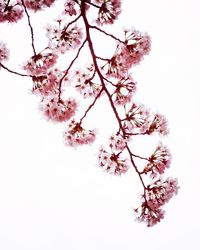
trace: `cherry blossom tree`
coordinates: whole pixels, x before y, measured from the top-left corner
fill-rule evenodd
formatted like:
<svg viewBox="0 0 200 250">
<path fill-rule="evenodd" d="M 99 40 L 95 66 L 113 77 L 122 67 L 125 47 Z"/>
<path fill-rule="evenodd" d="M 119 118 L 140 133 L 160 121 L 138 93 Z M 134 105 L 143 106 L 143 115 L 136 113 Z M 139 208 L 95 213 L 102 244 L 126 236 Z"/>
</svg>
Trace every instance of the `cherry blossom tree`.
<svg viewBox="0 0 200 250">
<path fill-rule="evenodd" d="M 132 167 L 135 171 L 142 186 L 141 203 L 137 208 L 133 209 L 136 219 L 141 222 L 145 222 L 149 228 L 165 217 L 163 207 L 178 191 L 179 187 L 176 179 L 171 177 L 164 178 L 165 170 L 170 167 L 171 155 L 168 148 L 160 141 L 149 157 L 135 154 L 134 138 L 144 136 L 144 140 L 149 136 L 155 135 L 164 136 L 169 133 L 167 120 L 163 115 L 153 112 L 144 105 L 136 102 L 133 97 L 136 91 L 137 83 L 131 73 L 132 67 L 139 64 L 150 51 L 151 47 L 151 39 L 149 35 L 132 28 L 122 30 L 119 37 L 108 32 L 103 28 L 107 25 L 112 25 L 118 18 L 121 12 L 121 0 L 66 0 L 63 4 L 63 10 L 59 17 L 45 27 L 48 42 L 43 50 L 38 52 L 35 46 L 34 28 L 31 22 L 31 16 L 38 12 L 57 5 L 55 0 L 0 0 L 0 22 L 16 24 L 23 18 L 27 19 L 30 32 L 32 51 L 32 57 L 27 59 L 20 71 L 11 69 L 7 64 L 9 57 L 9 50 L 4 42 L 0 40 L 0 68 L 18 76 L 25 77 L 32 81 L 32 94 L 38 96 L 40 103 L 40 110 L 49 121 L 57 123 L 67 122 L 63 135 L 65 144 L 74 148 L 94 143 L 96 136 L 97 123 L 91 124 L 91 128 L 86 128 L 84 124 L 88 114 L 95 106 L 98 100 L 103 96 L 107 97 L 118 127 L 108 139 L 105 146 L 100 147 L 98 159 L 98 165 L 104 171 L 110 174 L 120 176 L 124 174 Z M 113 53 L 111 57 L 104 57 L 95 51 L 94 42 L 91 34 L 94 30 L 114 41 Z M 79 104 L 76 99 L 70 96 L 66 98 L 63 94 L 70 84 L 83 98 L 91 100 L 90 105 L 85 110 L 80 119 L 77 118 Z M 61 56 L 69 53 L 70 50 L 75 55 L 65 70 L 60 70 L 57 64 Z M 88 48 L 88 65 L 78 68 L 76 64 L 84 48 Z M 139 165 L 135 162 L 141 161 Z"/>
</svg>

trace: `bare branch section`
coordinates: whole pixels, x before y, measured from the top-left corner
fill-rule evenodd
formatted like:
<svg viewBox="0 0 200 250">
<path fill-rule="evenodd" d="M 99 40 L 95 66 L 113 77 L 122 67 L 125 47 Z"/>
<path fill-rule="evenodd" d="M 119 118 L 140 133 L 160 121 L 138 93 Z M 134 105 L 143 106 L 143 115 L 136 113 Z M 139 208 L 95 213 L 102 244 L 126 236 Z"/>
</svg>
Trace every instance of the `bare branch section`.
<svg viewBox="0 0 200 250">
<path fill-rule="evenodd" d="M 33 28 L 31 23 L 30 16 L 27 10 L 26 6 L 24 2 L 24 0 L 21 0 L 22 4 L 24 8 L 24 10 L 26 14 L 28 22 L 28 24 L 30 29 L 31 35 L 31 39 L 32 47 L 35 57 L 36 55 L 36 51 L 34 43 L 34 35 Z"/>
<path fill-rule="evenodd" d="M 10 73 L 20 76 L 27 77 L 32 77 L 29 75 L 20 73 L 10 69 L 1 63 L 0 62 L 0 67 L 4 68 L 4 69 Z"/>
</svg>

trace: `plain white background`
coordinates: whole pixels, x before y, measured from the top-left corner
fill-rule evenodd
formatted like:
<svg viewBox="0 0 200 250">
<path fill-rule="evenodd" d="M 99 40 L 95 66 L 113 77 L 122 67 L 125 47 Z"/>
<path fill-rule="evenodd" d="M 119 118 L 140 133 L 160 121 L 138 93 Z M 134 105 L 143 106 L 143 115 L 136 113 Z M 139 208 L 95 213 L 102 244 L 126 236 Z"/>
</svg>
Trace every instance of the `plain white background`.
<svg viewBox="0 0 200 250">
<path fill-rule="evenodd" d="M 180 188 L 179 194 L 170 201 L 165 207 L 166 212 L 165 219 L 159 224 L 152 228 L 148 228 L 143 224 L 135 223 L 132 209 L 139 204 L 140 183 L 132 168 L 125 176 L 119 177 L 110 176 L 97 167 L 97 152 L 100 144 L 105 144 L 108 137 L 114 130 L 116 123 L 112 114 L 106 98 L 98 103 L 96 109 L 89 114 L 87 124 L 89 128 L 98 128 L 99 132 L 97 141 L 94 145 L 75 150 L 64 146 L 62 139 L 62 132 L 65 125 L 56 125 L 46 121 L 38 110 L 38 99 L 30 94 L 31 80 L 9 74 L 1 68 L 0 75 L 0 113 L 1 117 L 0 130 L 0 250 L 78 250 L 82 249 L 93 250 L 149 249 L 154 250 L 180 249 L 185 250 L 199 250 L 200 215 L 199 188 L 200 171 L 199 156 L 200 123 L 199 114 L 199 82 L 200 31 L 199 26 L 200 20 L 199 11 L 200 5 L 198 0 L 175 0 L 171 1 L 147 0 L 137 0 L 133 1 L 123 0 L 122 4 L 123 12 L 113 28 L 109 29 L 117 35 L 121 35 L 121 27 L 134 27 L 142 31 L 146 31 L 152 36 L 152 51 L 139 66 L 133 69 L 133 75 L 138 83 L 138 91 L 135 98 L 154 110 L 166 115 L 169 121 L 171 134 L 163 141 L 171 150 L 173 157 L 171 168 L 167 171 L 166 176 L 178 177 Z M 25 19 L 18 24 L 12 25 L 0 24 L 0 40 L 6 41 L 11 50 L 11 57 L 7 65 L 11 68 L 21 70 L 20 66 L 31 56 L 30 35 Z M 36 44 L 38 51 L 45 46 L 45 38 L 43 26 L 58 13 L 54 9 L 32 15 L 33 25 L 36 30 Z M 106 40 L 96 39 L 95 46 L 100 53 L 105 54 L 109 51 Z M 161 138 L 145 139 L 146 147 L 150 147 Z M 136 151 L 144 151 L 137 139 L 133 146 Z M 66 54 L 66 64 L 62 67 L 67 67 L 69 60 Z M 81 109 L 84 103 L 80 102 Z"/>
</svg>

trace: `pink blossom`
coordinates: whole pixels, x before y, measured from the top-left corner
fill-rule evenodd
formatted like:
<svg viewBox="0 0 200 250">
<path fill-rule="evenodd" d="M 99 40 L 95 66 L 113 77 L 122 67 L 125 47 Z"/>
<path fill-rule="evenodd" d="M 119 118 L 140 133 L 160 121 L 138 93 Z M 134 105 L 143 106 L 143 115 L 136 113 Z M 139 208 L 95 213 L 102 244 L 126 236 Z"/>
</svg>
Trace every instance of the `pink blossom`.
<svg viewBox="0 0 200 250">
<path fill-rule="evenodd" d="M 95 75 L 95 73 L 93 65 L 89 66 L 91 67 L 87 67 L 85 71 L 77 70 L 75 74 L 75 79 L 74 81 L 76 82 L 75 87 L 84 98 L 91 97 L 96 97 L 99 93 L 101 89 L 101 85 L 94 79 Z"/>
<path fill-rule="evenodd" d="M 116 135 L 118 134 L 114 135 L 116 134 L 112 135 L 109 139 L 109 147 L 110 147 L 112 151 L 123 151 L 125 149 L 127 141 L 127 139 L 123 138 L 120 134 Z"/>
<path fill-rule="evenodd" d="M 135 209 L 134 210 L 135 215 L 138 222 L 142 222 L 146 223 L 148 227 L 152 227 L 153 226 L 159 222 L 164 218 L 165 211 L 159 208 L 155 209 L 151 209 L 150 205 L 149 207 L 145 202 L 139 208 Z"/>
<path fill-rule="evenodd" d="M 148 188 L 146 192 L 146 197 L 147 201 L 152 203 L 154 206 L 158 207 L 162 206 L 169 201 L 172 197 L 178 193 L 178 188 L 179 190 L 177 179 L 174 179 L 169 177 L 164 181 L 160 178 L 148 186 Z"/>
<path fill-rule="evenodd" d="M 101 148 L 99 154 L 99 166 L 107 172 L 111 174 L 118 175 L 120 175 L 126 173 L 129 167 L 127 159 L 124 159 L 119 157 L 119 152 L 118 154 L 112 153 L 107 152 L 105 149 Z"/>
<path fill-rule="evenodd" d="M 118 17 L 121 12 L 121 1 L 119 0 L 95 0 L 95 3 L 100 4 L 100 6 L 98 14 L 97 22 L 99 25 L 108 24 L 113 24 L 114 22 Z"/>
<path fill-rule="evenodd" d="M 61 100 L 58 101 L 58 97 L 52 96 L 48 96 L 43 99 L 40 107 L 44 114 L 47 118 L 53 121 L 61 122 L 69 120 L 75 113 L 75 112 L 77 108 L 77 104 L 75 100 L 71 98 L 70 98 L 66 100 L 65 101 Z"/>
<path fill-rule="evenodd" d="M 59 83 L 62 76 L 62 72 L 56 68 L 53 69 L 49 70 L 48 69 L 47 73 L 39 76 L 34 76 L 32 77 L 33 81 L 33 87 L 32 92 L 37 95 L 42 95 L 44 96 L 52 94 L 57 88 L 58 90 Z"/>
<path fill-rule="evenodd" d="M 27 71 L 28 74 L 36 76 L 46 75 L 47 71 L 56 63 L 58 57 L 56 54 L 50 53 L 39 53 L 39 54 L 32 56 L 28 61 L 23 68 Z"/>
<path fill-rule="evenodd" d="M 64 134 L 64 138 L 66 145 L 72 146 L 74 147 L 82 145 L 89 144 L 93 143 L 96 137 L 95 132 L 94 130 L 85 130 L 80 124 L 80 123 L 74 121 L 76 120 L 72 120 Z"/>
<path fill-rule="evenodd" d="M 167 147 L 163 145 L 160 143 L 157 147 L 156 149 L 149 159 L 149 163 L 145 166 L 144 171 L 146 173 L 151 172 L 151 176 L 154 178 L 155 177 L 159 174 L 163 174 L 166 168 L 169 168 L 171 161 L 171 155 Z"/>
<path fill-rule="evenodd" d="M 49 48 L 56 52 L 64 53 L 69 50 L 74 49 L 75 49 L 80 45 L 82 37 L 82 33 L 81 30 L 76 24 L 68 27 L 66 23 L 61 19 L 57 19 L 56 22 L 56 26 L 52 26 L 50 25 L 46 28 L 47 34 L 46 33 L 48 40 L 49 38 Z"/>
<path fill-rule="evenodd" d="M 23 9 L 21 5 L 20 1 L 12 1 L 0 0 L 0 22 L 6 22 L 6 21 L 11 23 L 12 22 L 16 22 L 22 18 L 23 16 Z"/>
<path fill-rule="evenodd" d="M 36 0 L 38 1 L 32 0 L 24 0 L 25 4 L 27 8 L 33 10 L 35 12 L 39 10 L 41 10 L 45 7 L 49 7 L 53 4 L 55 0 Z"/>
<path fill-rule="evenodd" d="M 178 179 L 168 178 L 167 179 L 163 181 L 164 180 L 159 179 L 153 182 L 152 184 L 148 185 L 143 196 L 142 197 L 142 203 L 140 207 L 136 209 L 134 209 L 134 211 L 137 215 L 137 220 L 141 222 L 145 222 L 148 226 L 152 226 L 154 225 L 162 219 L 164 218 L 164 211 L 162 210 L 162 206 L 170 200 L 173 196 L 177 194 L 179 188 L 177 180 Z"/>
<path fill-rule="evenodd" d="M 111 59 L 109 59 L 107 63 L 101 68 L 104 69 L 105 73 L 106 73 L 107 77 L 113 77 L 121 79 L 122 78 L 126 75 L 127 75 L 128 69 L 127 65 L 122 60 L 120 56 L 120 54 L 119 45 L 118 45 L 116 50 L 114 54 Z"/>
<path fill-rule="evenodd" d="M 169 132 L 168 127 L 168 123 L 166 119 L 163 115 L 159 114 L 155 114 L 154 118 L 150 125 L 149 126 L 148 130 L 147 131 L 148 134 L 150 134 L 154 132 L 158 132 L 161 135 L 167 135 Z"/>
<path fill-rule="evenodd" d="M 0 63 L 4 61 L 7 61 L 9 58 L 9 50 L 7 48 L 5 43 L 1 41 L 0 42 Z"/>
<path fill-rule="evenodd" d="M 125 30 L 125 40 L 124 44 L 120 44 L 120 54 L 121 62 L 126 64 L 129 69 L 130 67 L 131 69 L 132 65 L 138 64 L 143 58 L 145 54 L 146 56 L 149 52 L 151 47 L 151 40 L 148 34 L 146 33 L 142 33 L 134 29 L 133 29 L 129 31 L 127 30 Z"/>
<path fill-rule="evenodd" d="M 77 13 L 76 8 L 75 10 L 75 5 L 76 5 L 75 1 L 69 0 L 67 0 L 64 5 L 65 11 L 64 9 L 64 13 L 69 14 L 71 16 L 78 14 Z"/>
<path fill-rule="evenodd" d="M 112 93 L 112 97 L 114 97 L 114 100 L 115 104 L 120 105 L 126 105 L 129 101 L 130 103 L 133 94 L 135 93 L 136 89 L 136 82 L 132 79 L 131 75 L 126 76 L 128 77 L 124 77 L 120 80 L 119 80 L 115 86 L 115 90 L 113 94 Z"/>
<path fill-rule="evenodd" d="M 142 133 L 147 130 L 148 124 L 149 114 L 149 110 L 144 107 L 144 105 L 137 105 L 136 103 L 132 103 L 132 104 L 128 111 L 126 111 L 126 116 L 124 120 L 123 125 L 124 128 L 127 133 L 138 133 L 136 132 Z"/>
</svg>

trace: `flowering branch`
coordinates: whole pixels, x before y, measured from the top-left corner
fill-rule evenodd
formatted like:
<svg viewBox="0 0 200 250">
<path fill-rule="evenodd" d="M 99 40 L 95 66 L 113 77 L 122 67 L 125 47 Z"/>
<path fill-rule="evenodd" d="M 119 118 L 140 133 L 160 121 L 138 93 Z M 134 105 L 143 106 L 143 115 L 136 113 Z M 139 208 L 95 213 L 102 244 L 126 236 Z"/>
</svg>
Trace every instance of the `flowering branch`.
<svg viewBox="0 0 200 250">
<path fill-rule="evenodd" d="M 126 173 L 130 166 L 134 169 L 139 178 L 143 191 L 141 198 L 141 205 L 134 210 L 137 220 L 146 223 L 149 228 L 164 218 L 163 206 L 178 192 L 179 187 L 176 179 L 163 177 L 166 170 L 170 166 L 171 160 L 169 149 L 160 142 L 148 158 L 134 153 L 132 148 L 134 136 L 141 135 L 149 136 L 156 134 L 163 136 L 169 134 L 167 121 L 163 115 L 152 112 L 143 105 L 134 102 L 132 98 L 136 91 L 137 84 L 130 72 L 131 68 L 140 63 L 145 56 L 150 52 L 151 40 L 148 34 L 134 29 L 124 29 L 124 41 L 103 30 L 104 25 L 112 25 L 117 19 L 121 11 L 121 0 L 65 0 L 63 15 L 56 19 L 54 24 L 46 27 L 46 35 L 48 39 L 48 44 L 42 52 L 36 53 L 34 42 L 34 35 L 28 10 L 36 12 L 52 6 L 55 0 L 44 0 L 34 1 L 30 0 L 12 1 L 0 1 L 0 22 L 16 22 L 23 18 L 23 11 L 26 15 L 31 33 L 32 46 L 34 55 L 28 59 L 23 68 L 25 75 L 9 69 L 1 63 L 9 59 L 9 51 L 4 43 L 0 41 L 0 67 L 14 74 L 31 77 L 33 84 L 32 93 L 37 95 L 40 99 L 40 109 L 50 122 L 69 122 L 64 132 L 65 145 L 76 147 L 93 143 L 96 137 L 96 130 L 85 129 L 83 124 L 90 110 L 94 109 L 97 101 L 105 93 L 118 126 L 117 130 L 108 138 L 108 146 L 100 148 L 98 159 L 100 168 L 113 175 L 121 175 Z M 93 29 L 116 42 L 112 58 L 105 58 L 97 55 L 94 49 L 94 41 L 91 35 Z M 70 83 L 82 96 L 81 105 L 84 105 L 84 99 L 92 98 L 91 104 L 85 110 L 78 122 L 74 117 L 77 112 L 78 103 L 74 97 L 64 98 L 62 94 Z M 62 71 L 56 66 L 61 54 L 65 54 L 69 51 L 75 51 L 74 56 L 66 70 Z M 92 62 L 87 66 L 82 66 L 80 70 L 74 65 L 80 56 L 80 52 L 85 49 L 86 45 L 89 51 L 87 60 Z M 88 13 L 93 9 L 97 16 L 95 22 L 90 20 Z M 72 21 L 66 21 L 65 16 L 74 17 Z M 137 161 L 141 162 L 140 166 Z"/>
</svg>

